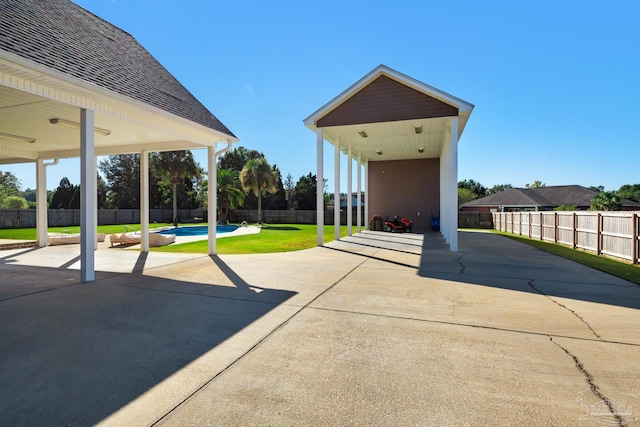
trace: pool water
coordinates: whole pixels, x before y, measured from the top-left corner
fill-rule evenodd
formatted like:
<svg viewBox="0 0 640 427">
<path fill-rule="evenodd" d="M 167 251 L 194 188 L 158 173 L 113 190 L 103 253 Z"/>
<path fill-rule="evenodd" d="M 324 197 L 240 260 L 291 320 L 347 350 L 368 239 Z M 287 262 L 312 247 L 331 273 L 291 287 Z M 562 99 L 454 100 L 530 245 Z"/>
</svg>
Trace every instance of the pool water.
<svg viewBox="0 0 640 427">
<path fill-rule="evenodd" d="M 188 226 L 186 227 L 179 227 L 160 231 L 161 234 L 174 234 L 177 236 L 200 236 L 208 234 L 208 226 Z M 226 225 L 218 225 L 216 228 L 216 233 L 220 234 L 232 232 L 239 228 L 238 226 Z"/>
</svg>

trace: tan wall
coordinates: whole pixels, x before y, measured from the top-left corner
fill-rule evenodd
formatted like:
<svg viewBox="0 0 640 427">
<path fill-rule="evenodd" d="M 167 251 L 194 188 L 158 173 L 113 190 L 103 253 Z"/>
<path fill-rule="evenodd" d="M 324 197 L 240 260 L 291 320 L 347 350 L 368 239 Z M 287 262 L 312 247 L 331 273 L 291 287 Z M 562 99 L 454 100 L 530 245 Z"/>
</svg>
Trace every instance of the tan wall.
<svg viewBox="0 0 640 427">
<path fill-rule="evenodd" d="M 377 215 L 381 216 L 383 220 L 387 217 L 392 218 L 396 215 L 410 218 L 414 223 L 415 231 L 423 232 L 430 229 L 431 213 L 439 217 L 440 196 L 439 181 L 440 167 L 438 158 L 430 159 L 391 161 L 369 162 L 369 213 L 370 217 Z M 420 212 L 421 216 L 416 215 Z"/>
</svg>

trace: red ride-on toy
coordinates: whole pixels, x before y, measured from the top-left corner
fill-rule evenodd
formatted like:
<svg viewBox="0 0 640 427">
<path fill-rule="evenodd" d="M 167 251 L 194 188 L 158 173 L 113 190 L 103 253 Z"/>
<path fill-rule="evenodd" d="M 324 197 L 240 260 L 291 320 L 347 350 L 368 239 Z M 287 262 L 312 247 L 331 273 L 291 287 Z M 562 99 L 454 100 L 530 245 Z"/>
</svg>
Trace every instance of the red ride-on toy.
<svg viewBox="0 0 640 427">
<path fill-rule="evenodd" d="M 384 231 L 389 232 L 411 232 L 412 230 L 413 224 L 411 220 L 407 218 L 400 218 L 396 215 L 392 221 L 387 218 L 384 224 Z"/>
</svg>

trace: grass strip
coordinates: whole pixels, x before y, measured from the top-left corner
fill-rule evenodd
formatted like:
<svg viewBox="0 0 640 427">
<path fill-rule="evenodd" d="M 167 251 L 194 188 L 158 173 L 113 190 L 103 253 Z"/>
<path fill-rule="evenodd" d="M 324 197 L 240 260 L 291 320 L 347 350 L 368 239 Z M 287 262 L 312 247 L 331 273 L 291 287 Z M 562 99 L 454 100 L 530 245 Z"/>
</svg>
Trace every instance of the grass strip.
<svg viewBox="0 0 640 427">
<path fill-rule="evenodd" d="M 542 250 L 579 263 L 604 272 L 632 282 L 636 284 L 640 284 L 640 267 L 611 259 L 606 257 L 595 255 L 581 250 L 577 250 L 561 245 L 538 240 L 522 236 L 496 230 L 491 230 L 496 234 L 502 235 L 511 239 L 524 243 Z"/>
<path fill-rule="evenodd" d="M 217 254 L 253 254 L 296 251 L 311 248 L 317 245 L 316 225 L 300 224 L 273 224 L 271 225 L 263 225 L 260 233 L 222 238 L 216 240 Z M 180 244 L 175 244 L 149 249 L 153 251 L 164 252 L 199 253 L 208 254 L 208 240 L 202 240 Z M 330 225 L 324 227 L 324 242 L 334 240 L 334 227 Z M 342 237 L 346 236 L 347 232 L 346 226 L 340 227 Z"/>
</svg>

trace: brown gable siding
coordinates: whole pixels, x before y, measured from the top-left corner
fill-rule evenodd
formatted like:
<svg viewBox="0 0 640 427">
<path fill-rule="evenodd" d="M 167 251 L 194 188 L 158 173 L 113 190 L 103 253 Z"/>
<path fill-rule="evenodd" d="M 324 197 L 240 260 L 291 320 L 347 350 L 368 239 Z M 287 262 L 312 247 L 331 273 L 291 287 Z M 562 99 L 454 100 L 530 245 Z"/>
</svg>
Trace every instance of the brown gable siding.
<svg viewBox="0 0 640 427">
<path fill-rule="evenodd" d="M 440 191 L 439 187 L 440 165 L 439 159 L 421 159 L 413 160 L 369 162 L 369 182 L 368 187 L 369 193 L 369 215 L 372 217 L 376 215 L 381 216 L 384 221 L 387 217 L 392 218 L 396 215 L 410 218 L 414 223 L 414 231 L 421 232 L 429 230 L 431 215 L 439 215 Z M 419 211 L 422 216 L 416 216 Z"/>
<path fill-rule="evenodd" d="M 342 104 L 319 120 L 316 126 L 321 127 L 395 121 L 428 118 L 455 116 L 459 113 L 457 108 L 451 106 L 387 77 L 382 75 Z"/>
</svg>

